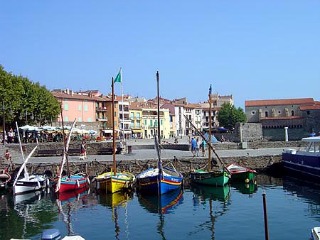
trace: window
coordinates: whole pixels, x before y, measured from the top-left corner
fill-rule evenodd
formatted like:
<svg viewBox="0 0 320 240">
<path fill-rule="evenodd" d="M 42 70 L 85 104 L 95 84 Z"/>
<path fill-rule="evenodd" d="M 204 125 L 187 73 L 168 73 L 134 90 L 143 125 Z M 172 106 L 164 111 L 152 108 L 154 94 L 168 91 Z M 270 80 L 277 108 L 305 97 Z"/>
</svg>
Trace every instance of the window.
<svg viewBox="0 0 320 240">
<path fill-rule="evenodd" d="M 84 105 L 84 111 L 88 112 L 86 111 L 88 111 L 88 106 L 86 102 Z"/>
<path fill-rule="evenodd" d="M 251 115 L 255 115 L 255 113 L 257 112 L 253 111 L 252 110 Z"/>
<path fill-rule="evenodd" d="M 291 112 L 291 116 L 294 116 L 294 111 L 292 110 Z"/>
<path fill-rule="evenodd" d="M 78 111 L 81 111 L 82 109 L 82 105 L 80 105 L 82 104 L 78 105 Z"/>
<path fill-rule="evenodd" d="M 268 117 L 268 111 L 265 111 L 265 117 Z"/>
<path fill-rule="evenodd" d="M 68 103 L 65 103 L 64 106 L 64 110 L 66 111 L 70 110 L 69 109 Z"/>
</svg>

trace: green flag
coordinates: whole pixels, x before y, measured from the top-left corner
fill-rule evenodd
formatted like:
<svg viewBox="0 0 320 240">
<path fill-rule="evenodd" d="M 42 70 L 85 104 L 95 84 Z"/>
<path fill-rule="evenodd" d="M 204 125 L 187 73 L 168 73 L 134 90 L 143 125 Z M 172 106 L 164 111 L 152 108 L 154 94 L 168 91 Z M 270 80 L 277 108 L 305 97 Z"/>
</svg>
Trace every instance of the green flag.
<svg viewBox="0 0 320 240">
<path fill-rule="evenodd" d="M 114 80 L 115 84 L 117 82 L 121 83 L 122 81 L 121 72 L 121 68 L 119 72 Z"/>
</svg>

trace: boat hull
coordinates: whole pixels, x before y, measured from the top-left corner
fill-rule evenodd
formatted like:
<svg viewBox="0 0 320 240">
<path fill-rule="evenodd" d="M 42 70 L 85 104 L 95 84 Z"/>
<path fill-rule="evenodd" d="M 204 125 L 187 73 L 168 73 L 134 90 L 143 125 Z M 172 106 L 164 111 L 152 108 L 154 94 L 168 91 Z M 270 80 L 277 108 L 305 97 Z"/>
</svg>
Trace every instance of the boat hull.
<svg viewBox="0 0 320 240">
<path fill-rule="evenodd" d="M 191 172 L 190 177 L 191 182 L 194 183 L 206 185 L 217 186 L 222 186 L 226 185 L 229 181 L 230 177 L 230 174 L 226 171 L 213 171 L 209 172 L 200 170 L 198 171 Z"/>
<path fill-rule="evenodd" d="M 183 181 L 183 175 L 170 169 L 164 169 L 164 174 L 159 174 L 159 173 L 158 169 L 154 169 L 152 168 L 143 172 L 137 176 L 137 185 L 138 189 L 141 193 L 154 194 L 163 194 L 181 188 Z M 170 175 L 169 173 L 173 171 L 175 175 Z"/>
<path fill-rule="evenodd" d="M 254 182 L 256 177 L 256 173 L 252 172 L 242 172 L 238 173 L 231 173 L 231 181 L 240 182 L 248 183 L 250 182 Z"/>
<path fill-rule="evenodd" d="M 231 175 L 231 181 L 234 182 L 248 183 L 250 182 L 255 183 L 256 179 L 256 171 L 252 169 L 245 167 L 233 163 L 229 165 L 228 164 L 227 168 Z"/>
<path fill-rule="evenodd" d="M 320 180 L 320 153 L 317 157 L 317 155 L 305 155 L 296 153 L 292 153 L 288 152 L 284 152 L 282 155 L 282 160 L 284 168 L 288 171 L 297 173 L 302 176 L 309 177 Z"/>
<path fill-rule="evenodd" d="M 101 191 L 105 191 L 111 193 L 119 192 L 119 191 L 131 189 L 135 178 L 133 174 L 129 173 L 116 173 L 116 175 L 115 176 L 113 172 L 108 172 L 100 175 L 95 178 L 96 184 L 96 188 Z"/>
<path fill-rule="evenodd" d="M 137 179 L 138 190 L 141 192 L 152 194 L 158 194 L 158 193 L 162 194 L 181 188 L 182 183 L 183 179 L 182 177 L 164 176 L 151 176 L 153 177 L 149 177 L 141 178 Z"/>
<path fill-rule="evenodd" d="M 16 184 L 13 188 L 13 194 L 21 194 L 29 192 L 37 191 L 47 187 L 48 185 L 48 180 L 45 176 L 39 175 L 30 175 L 28 179 L 26 178 L 22 178 L 18 180 Z"/>
<path fill-rule="evenodd" d="M 89 180 L 87 176 L 79 175 L 72 175 L 69 177 L 63 177 L 61 180 L 61 182 L 60 187 L 58 191 L 59 193 L 63 192 L 74 191 L 85 188 L 87 188 L 89 184 Z"/>
</svg>

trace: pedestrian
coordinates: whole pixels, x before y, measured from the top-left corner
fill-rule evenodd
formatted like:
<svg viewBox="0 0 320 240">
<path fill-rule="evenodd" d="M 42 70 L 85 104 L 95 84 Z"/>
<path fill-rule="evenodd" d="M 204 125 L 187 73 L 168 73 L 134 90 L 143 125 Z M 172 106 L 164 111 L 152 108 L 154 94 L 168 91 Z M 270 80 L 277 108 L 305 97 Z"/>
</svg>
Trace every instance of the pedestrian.
<svg viewBox="0 0 320 240">
<path fill-rule="evenodd" d="M 83 140 L 81 144 L 80 151 L 80 159 L 82 159 L 82 160 L 86 158 L 87 158 L 86 153 L 86 144 L 84 140 Z"/>
<path fill-rule="evenodd" d="M 192 136 L 191 143 L 191 151 L 193 155 L 193 158 L 195 156 L 196 152 L 197 143 L 195 138 L 193 137 Z"/>
<path fill-rule="evenodd" d="M 201 142 L 199 139 L 199 137 L 197 137 L 196 142 L 197 146 L 196 144 L 196 156 L 199 157 L 200 148 Z"/>
<path fill-rule="evenodd" d="M 13 129 L 11 127 L 8 133 L 8 143 L 13 143 L 14 135 Z"/>
<path fill-rule="evenodd" d="M 11 154 L 8 149 L 6 149 L 5 154 L 5 158 L 7 161 L 9 167 L 8 168 L 9 171 L 11 171 L 13 167 L 12 158 Z"/>
<path fill-rule="evenodd" d="M 201 144 L 202 156 L 203 157 L 205 157 L 206 153 L 206 143 L 204 139 Z"/>
</svg>

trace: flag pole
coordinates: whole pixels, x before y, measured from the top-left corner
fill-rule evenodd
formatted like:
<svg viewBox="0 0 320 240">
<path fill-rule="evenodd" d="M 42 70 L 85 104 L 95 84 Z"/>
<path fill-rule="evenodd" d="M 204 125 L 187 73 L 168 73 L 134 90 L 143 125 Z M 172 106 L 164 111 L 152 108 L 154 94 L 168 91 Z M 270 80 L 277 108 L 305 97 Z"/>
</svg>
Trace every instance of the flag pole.
<svg viewBox="0 0 320 240">
<path fill-rule="evenodd" d="M 121 84 L 121 88 L 122 104 L 122 137 L 124 142 L 125 142 L 124 127 L 124 103 L 123 88 L 123 81 L 122 68 L 120 68 Z"/>
</svg>

